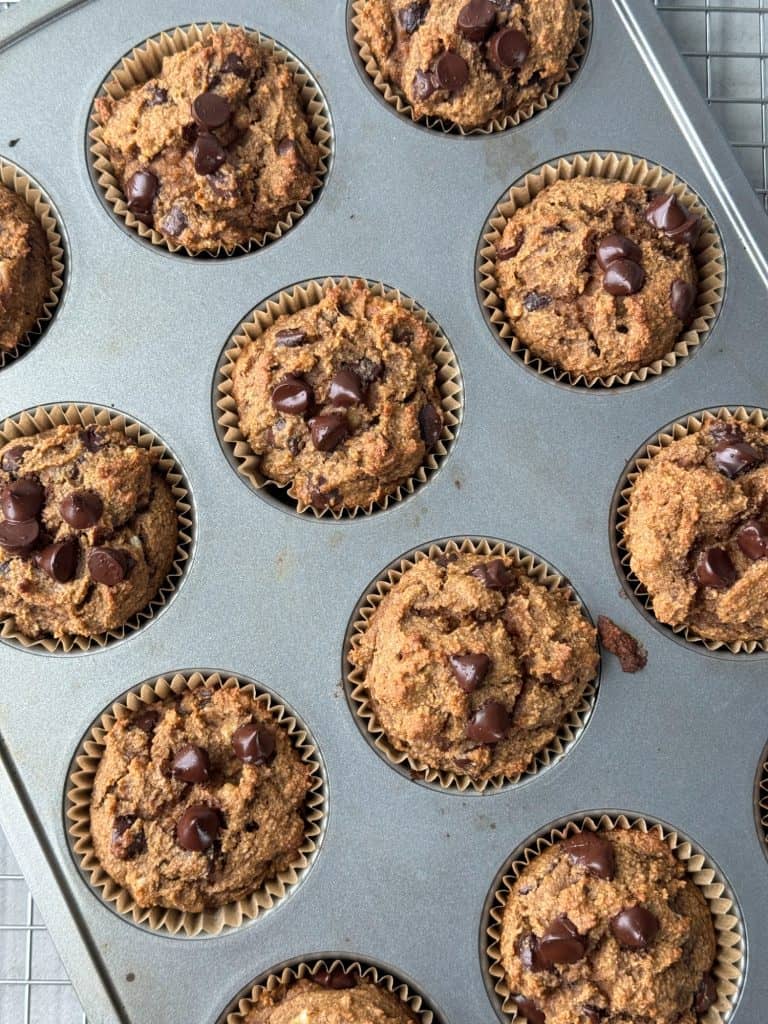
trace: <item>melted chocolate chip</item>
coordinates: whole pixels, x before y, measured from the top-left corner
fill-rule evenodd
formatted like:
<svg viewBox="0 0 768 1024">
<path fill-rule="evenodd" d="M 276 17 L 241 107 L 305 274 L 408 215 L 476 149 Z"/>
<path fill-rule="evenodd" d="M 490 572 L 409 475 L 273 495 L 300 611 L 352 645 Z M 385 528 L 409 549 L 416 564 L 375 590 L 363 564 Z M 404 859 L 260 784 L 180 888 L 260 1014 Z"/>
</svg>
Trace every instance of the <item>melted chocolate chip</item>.
<svg viewBox="0 0 768 1024">
<path fill-rule="evenodd" d="M 99 495 L 93 491 L 80 491 L 70 493 L 61 501 L 59 510 L 62 517 L 72 528 L 79 530 L 85 530 L 94 526 L 99 520 L 103 513 L 103 503 Z"/>
<path fill-rule="evenodd" d="M 491 0 L 470 0 L 460 11 L 457 20 L 457 28 L 464 37 L 473 42 L 480 42 L 484 40 L 493 28 L 496 20 L 497 9 Z"/>
<path fill-rule="evenodd" d="M 524 307 L 529 312 L 533 312 L 545 308 L 551 304 L 552 300 L 551 296 L 538 293 L 534 291 L 527 294 L 524 298 Z"/>
<path fill-rule="evenodd" d="M 431 404 L 427 404 L 420 411 L 418 417 L 421 436 L 427 448 L 431 450 L 437 443 L 440 438 L 442 431 L 442 417 L 436 408 Z"/>
<path fill-rule="evenodd" d="M 637 906 L 624 909 L 611 919 L 610 925 L 612 933 L 621 946 L 634 950 L 645 950 L 652 944 L 659 930 L 659 922 L 655 915 L 643 906 Z"/>
<path fill-rule="evenodd" d="M 713 547 L 702 552 L 696 566 L 696 577 L 701 585 L 718 589 L 728 589 L 736 580 L 737 576 L 735 568 L 727 552 L 722 548 Z"/>
<path fill-rule="evenodd" d="M 131 860 L 146 850 L 146 840 L 143 828 L 132 828 L 139 819 L 136 815 L 119 815 L 114 818 L 111 835 L 111 849 L 115 857 L 120 860 Z"/>
<path fill-rule="evenodd" d="M 517 235 L 512 245 L 504 247 L 497 248 L 496 253 L 497 262 L 502 262 L 513 258 L 520 250 L 523 244 L 525 237 L 524 231 L 520 231 Z"/>
<path fill-rule="evenodd" d="M 449 660 L 452 672 L 462 690 L 469 694 L 475 691 L 483 682 L 491 666 L 490 658 L 484 653 L 450 655 Z"/>
<path fill-rule="evenodd" d="M 523 33 L 510 27 L 502 29 L 493 35 L 488 44 L 488 56 L 491 63 L 499 70 L 507 69 L 518 70 L 524 65 L 530 51 L 530 43 Z"/>
<path fill-rule="evenodd" d="M 314 403 L 314 395 L 311 386 L 300 378 L 293 376 L 287 376 L 272 391 L 271 400 L 274 407 L 280 412 L 291 415 L 302 415 L 310 410 Z"/>
<path fill-rule="evenodd" d="M 329 400 L 334 406 L 350 407 L 363 402 L 365 397 L 365 390 L 360 379 L 356 373 L 350 369 L 340 369 L 331 380 L 329 392 Z"/>
<path fill-rule="evenodd" d="M 609 264 L 603 279 L 603 287 L 605 291 L 614 296 L 626 296 L 635 294 L 641 290 L 645 282 L 645 272 L 639 264 L 627 259 L 618 259 Z"/>
<path fill-rule="evenodd" d="M 686 211 L 682 208 L 674 195 L 662 193 L 654 197 L 647 208 L 645 216 L 647 221 L 654 227 L 665 232 L 679 228 L 686 222 L 688 216 Z"/>
<path fill-rule="evenodd" d="M 673 282 L 670 289 L 670 304 L 673 314 L 686 325 L 690 322 L 696 301 L 697 293 L 695 286 L 683 280 L 679 279 Z"/>
<path fill-rule="evenodd" d="M 546 1024 L 546 1019 L 545 1015 L 531 999 L 521 995 L 517 995 L 513 997 L 513 1001 L 517 1007 L 518 1015 L 525 1019 L 531 1024 Z"/>
<path fill-rule="evenodd" d="M 246 723 L 234 731 L 232 738 L 232 746 L 236 757 L 246 764 L 261 765 L 270 763 L 274 759 L 276 752 L 276 742 L 274 734 L 269 730 L 254 723 Z"/>
<path fill-rule="evenodd" d="M 740 549 L 750 560 L 757 560 L 768 556 L 768 522 L 752 520 L 744 524 L 738 532 L 736 539 Z"/>
<path fill-rule="evenodd" d="M 172 237 L 177 237 L 188 227 L 188 221 L 186 216 L 179 207 L 173 207 L 165 218 L 162 224 L 162 228 L 165 233 Z"/>
<path fill-rule="evenodd" d="M 129 727 L 134 728 L 139 728 L 149 736 L 153 734 L 159 719 L 158 713 L 150 709 L 148 709 L 134 715 L 129 722 Z"/>
<path fill-rule="evenodd" d="M 512 586 L 514 579 L 502 559 L 495 559 L 489 562 L 482 563 L 471 570 L 470 575 L 480 579 L 487 589 L 494 590 L 505 590 Z"/>
<path fill-rule="evenodd" d="M 134 173 L 127 181 L 125 187 L 125 195 L 128 209 L 135 214 L 150 214 L 158 190 L 159 182 L 155 174 L 145 169 Z"/>
<path fill-rule="evenodd" d="M 207 175 L 215 173 L 223 164 L 226 160 L 227 156 L 225 151 L 216 137 L 209 133 L 201 133 L 195 142 L 192 153 L 195 170 L 199 175 Z"/>
<path fill-rule="evenodd" d="M 734 478 L 744 471 L 750 470 L 763 463 L 763 454 L 750 444 L 744 441 L 730 441 L 726 440 L 720 442 L 714 447 L 713 460 L 717 470 L 730 478 Z"/>
<path fill-rule="evenodd" d="M 318 416 L 310 421 L 310 427 L 313 444 L 318 451 L 330 452 L 336 449 L 349 435 L 349 427 L 345 415 L 331 413 Z"/>
<path fill-rule="evenodd" d="M 692 247 L 695 246 L 701 234 L 702 228 L 702 222 L 700 217 L 694 215 L 689 217 L 678 227 L 667 230 L 666 234 L 670 239 L 679 244 L 685 244 Z"/>
<path fill-rule="evenodd" d="M 605 1018 L 607 1014 L 607 1011 L 592 1004 L 584 1004 L 581 1008 L 582 1012 L 586 1017 L 590 1024 L 600 1024 Z"/>
<path fill-rule="evenodd" d="M 90 452 L 95 453 L 102 449 L 106 443 L 105 439 L 92 424 L 80 433 L 80 439 L 86 449 Z"/>
<path fill-rule="evenodd" d="M 344 990 L 356 987 L 359 979 L 358 973 L 354 970 L 346 971 L 339 964 L 331 970 L 321 969 L 315 972 L 312 976 L 313 981 L 325 988 L 335 990 Z"/>
<path fill-rule="evenodd" d="M 432 74 L 428 71 L 417 69 L 413 77 L 412 88 L 414 99 L 418 102 L 422 102 L 429 98 L 435 91 L 438 87 Z"/>
<path fill-rule="evenodd" d="M 596 253 L 597 261 L 602 270 L 606 270 L 613 263 L 620 260 L 629 260 L 635 263 L 639 264 L 642 257 L 642 251 L 638 245 L 626 236 L 619 234 L 611 234 L 604 237 L 598 246 Z"/>
<path fill-rule="evenodd" d="M 545 966 L 550 968 L 560 964 L 573 964 L 583 959 L 586 953 L 586 941 L 580 936 L 576 927 L 566 915 L 561 915 L 552 922 L 539 941 L 539 949 L 540 957 Z"/>
<path fill-rule="evenodd" d="M 438 87 L 455 93 L 465 85 L 469 77 L 469 69 L 467 63 L 461 55 L 448 49 L 440 55 L 435 62 L 434 74 Z"/>
<path fill-rule="evenodd" d="M 523 966 L 526 970 L 536 972 L 544 970 L 545 966 L 540 956 L 539 941 L 536 935 L 532 933 L 526 933 L 521 936 L 517 942 L 516 951 Z"/>
<path fill-rule="evenodd" d="M 304 158 L 299 144 L 293 138 L 285 137 L 279 143 L 277 147 L 278 155 L 286 157 L 289 156 L 294 156 L 301 169 L 308 170 L 308 166 Z"/>
<path fill-rule="evenodd" d="M 221 67 L 221 72 L 234 74 L 236 76 L 245 79 L 250 77 L 250 73 L 243 61 L 237 54 L 229 53 L 225 59 Z"/>
<path fill-rule="evenodd" d="M 194 120 L 201 129 L 210 130 L 220 127 L 228 121 L 232 112 L 229 102 L 226 98 L 216 93 L 208 91 L 197 96 L 192 102 L 191 108 Z"/>
<path fill-rule="evenodd" d="M 418 29 L 425 19 L 429 6 L 428 0 L 415 0 L 400 11 L 398 15 L 398 20 L 403 29 L 407 34 L 411 35 Z"/>
<path fill-rule="evenodd" d="M 129 556 L 123 550 L 104 547 L 97 547 L 92 549 L 87 558 L 87 565 L 90 576 L 94 582 L 103 584 L 109 587 L 114 587 L 124 580 L 130 568 Z"/>
<path fill-rule="evenodd" d="M 220 821 L 219 816 L 213 808 L 202 804 L 193 804 L 185 810 L 177 822 L 176 831 L 177 844 L 184 849 L 195 852 L 204 852 L 212 846 L 218 835 L 220 828 Z"/>
<path fill-rule="evenodd" d="M 7 449 L 4 453 L 0 461 L 0 465 L 4 471 L 12 475 L 17 474 L 22 464 L 24 453 L 29 449 L 24 446 L 17 445 Z"/>
<path fill-rule="evenodd" d="M 79 557 L 79 546 L 76 538 L 70 538 L 64 541 L 48 545 L 35 555 L 34 561 L 37 566 L 56 582 L 61 583 L 69 582 L 74 576 L 76 571 Z"/>
<path fill-rule="evenodd" d="M 582 831 L 564 840 L 562 846 L 572 864 L 583 867 L 587 873 L 604 880 L 612 880 L 615 874 L 615 858 L 613 845 L 606 839 L 598 834 L 590 831 Z"/>
<path fill-rule="evenodd" d="M 20 522 L 8 521 L 0 523 L 0 544 L 9 554 L 18 555 L 28 554 L 38 541 L 40 530 L 39 523 L 34 519 Z"/>
<path fill-rule="evenodd" d="M 0 498 L 0 505 L 5 516 L 9 520 L 15 522 L 22 522 L 36 517 L 40 511 L 44 500 L 44 489 L 37 481 L 30 478 L 21 478 L 5 487 Z"/>
<path fill-rule="evenodd" d="M 287 328 L 277 332 L 275 336 L 275 342 L 278 347 L 286 347 L 290 348 L 302 346 L 308 341 L 308 336 L 304 330 L 296 328 Z"/>
<path fill-rule="evenodd" d="M 468 739 L 485 744 L 496 743 L 505 737 L 512 723 L 512 716 L 506 707 L 498 701 L 491 700 L 482 705 L 471 717 L 467 723 L 466 734 Z"/>
<path fill-rule="evenodd" d="M 203 748 L 191 744 L 181 748 L 174 756 L 171 766 L 171 774 L 176 778 L 184 782 L 199 783 L 206 781 L 209 777 L 210 765 L 208 754 Z"/>
</svg>

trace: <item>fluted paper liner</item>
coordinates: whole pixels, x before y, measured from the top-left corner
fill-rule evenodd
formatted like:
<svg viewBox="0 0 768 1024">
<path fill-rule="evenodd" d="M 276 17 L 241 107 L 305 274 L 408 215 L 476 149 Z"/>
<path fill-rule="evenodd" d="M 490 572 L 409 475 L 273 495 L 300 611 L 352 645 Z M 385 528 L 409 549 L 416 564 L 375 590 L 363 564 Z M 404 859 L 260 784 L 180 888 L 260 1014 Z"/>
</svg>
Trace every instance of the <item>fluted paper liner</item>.
<svg viewBox="0 0 768 1024">
<path fill-rule="evenodd" d="M 35 324 L 11 351 L 0 350 L 0 369 L 32 347 L 42 335 L 47 325 L 52 319 L 63 289 L 65 270 L 62 236 L 55 211 L 41 188 L 18 167 L 0 156 L 0 182 L 25 201 L 35 214 L 46 235 L 51 262 L 51 279 L 49 292 L 43 303 L 41 312 Z"/>
<path fill-rule="evenodd" d="M 755 785 L 755 814 L 759 837 L 764 852 L 768 858 L 768 743 L 761 753 Z"/>
<path fill-rule="evenodd" d="M 528 780 L 560 760 L 581 736 L 591 716 L 597 696 L 600 674 L 599 666 L 594 679 L 587 684 L 578 705 L 563 721 L 557 733 L 547 746 L 540 750 L 529 768 L 514 776 L 499 775 L 487 780 L 475 780 L 469 776 L 429 766 L 393 744 L 379 723 L 366 685 L 364 669 L 350 665 L 349 655 L 359 644 L 374 614 L 384 598 L 408 570 L 424 559 L 435 559 L 443 555 L 474 554 L 486 557 L 505 557 L 512 560 L 514 567 L 551 592 L 560 591 L 591 621 L 589 613 L 568 581 L 537 556 L 514 545 L 489 539 L 464 537 L 450 539 L 425 546 L 403 556 L 396 567 L 387 569 L 369 586 L 356 611 L 356 617 L 348 632 L 344 654 L 346 689 L 355 713 L 364 725 L 364 733 L 370 745 L 396 768 L 407 766 L 413 778 L 430 784 L 436 788 L 464 792 L 471 787 L 477 793 L 498 791 Z"/>
<path fill-rule="evenodd" d="M 486 937 L 484 967 L 491 978 L 498 1008 L 512 1020 L 525 1020 L 517 1014 L 501 961 L 500 943 L 504 910 L 512 886 L 522 870 L 547 848 L 559 841 L 583 830 L 595 831 L 634 830 L 654 834 L 665 843 L 685 869 L 686 878 L 696 884 L 704 896 L 712 916 L 716 939 L 715 961 L 712 970 L 717 988 L 717 1000 L 701 1019 L 702 1024 L 725 1024 L 736 1002 L 743 981 L 744 961 L 744 942 L 739 908 L 731 897 L 725 881 L 714 863 L 687 838 L 651 819 L 620 814 L 614 816 L 598 812 L 593 816 L 587 815 L 576 818 L 559 827 L 545 830 L 533 838 L 508 866 L 483 922 L 483 930 Z"/>
<path fill-rule="evenodd" d="M 271 53 L 291 70 L 300 89 L 300 97 L 311 128 L 311 135 L 320 152 L 313 193 L 289 210 L 272 230 L 253 237 L 248 244 L 196 251 L 170 241 L 157 231 L 141 222 L 128 209 L 121 186 L 114 172 L 107 148 L 104 143 L 102 127 L 97 121 L 94 106 L 90 114 L 89 150 L 94 176 L 113 212 L 142 238 L 173 253 L 180 251 L 190 256 L 210 255 L 219 256 L 250 251 L 277 239 L 292 227 L 314 201 L 326 178 L 330 160 L 332 140 L 330 116 L 326 102 L 317 83 L 301 62 L 273 38 L 243 27 L 252 42 Z M 160 74 L 163 58 L 190 48 L 195 43 L 209 39 L 215 32 L 233 27 L 226 23 L 218 24 L 207 23 L 178 27 L 151 37 L 134 49 L 113 67 L 98 93 L 119 100 L 136 86 L 145 83 Z"/>
<path fill-rule="evenodd" d="M 700 411 L 676 421 L 650 441 L 644 444 L 638 455 L 634 456 L 625 469 L 612 529 L 613 538 L 623 573 L 641 607 L 650 619 L 693 644 L 703 645 L 708 651 L 727 650 L 734 654 L 754 654 L 768 651 L 768 637 L 760 641 L 748 640 L 726 643 L 700 636 L 693 628 L 685 625 L 673 626 L 658 620 L 653 611 L 652 600 L 644 586 L 630 568 L 630 554 L 625 542 L 625 531 L 629 509 L 630 494 L 635 483 L 652 458 L 675 441 L 700 431 L 706 423 L 718 419 L 725 421 L 732 419 L 764 429 L 768 426 L 768 411 L 749 407 L 722 407 Z"/>
<path fill-rule="evenodd" d="M 73 761 L 67 789 L 67 810 L 69 841 L 74 858 L 95 893 L 127 919 L 161 934 L 188 937 L 203 935 L 216 936 L 261 916 L 297 887 L 309 869 L 319 848 L 326 817 L 326 793 L 323 769 L 311 735 L 292 710 L 265 689 L 250 680 L 220 672 L 185 671 L 158 677 L 130 690 L 98 717 L 85 736 Z M 248 897 L 205 911 L 194 913 L 163 907 L 140 907 L 129 892 L 112 879 L 102 866 L 94 850 L 90 829 L 90 806 L 96 773 L 104 751 L 106 736 L 114 724 L 142 708 L 195 690 L 200 687 L 219 689 L 240 688 L 254 698 L 261 708 L 269 713 L 275 725 L 288 734 L 303 763 L 311 768 L 311 786 L 305 801 L 305 835 L 292 864 L 268 880 Z"/>
<path fill-rule="evenodd" d="M 71 635 L 58 639 L 50 636 L 33 639 L 17 630 L 13 617 L 0 618 L 0 640 L 12 643 L 26 649 L 39 648 L 50 654 L 74 653 L 83 652 L 95 647 L 103 647 L 127 637 L 141 628 L 166 606 L 179 586 L 184 575 L 192 552 L 194 529 L 192 508 L 187 481 L 179 464 L 160 439 L 141 423 L 122 413 L 97 405 L 72 403 L 65 406 L 56 404 L 32 408 L 5 420 L 0 428 L 0 446 L 67 424 L 71 425 L 111 427 L 124 433 L 133 443 L 157 456 L 155 471 L 164 477 L 175 500 L 178 526 L 177 546 L 173 562 L 167 577 L 147 606 L 134 615 L 120 627 L 94 636 Z"/>
<path fill-rule="evenodd" d="M 430 116 L 416 117 L 409 101 L 403 91 L 394 83 L 385 78 L 373 53 L 364 38 L 361 29 L 362 0 L 350 0 L 348 14 L 351 24 L 351 34 L 359 56 L 360 62 L 375 88 L 397 113 L 417 123 L 438 131 L 465 136 L 476 135 L 487 135 L 517 126 L 548 107 L 572 81 L 584 60 L 589 42 L 592 24 L 592 13 L 590 0 L 575 0 L 574 4 L 580 16 L 580 20 L 577 38 L 567 62 L 563 76 L 556 82 L 541 97 L 512 113 L 502 115 L 481 126 L 467 129 L 447 119 Z"/>
<path fill-rule="evenodd" d="M 278 973 L 272 973 L 263 981 L 254 984 L 248 996 L 238 999 L 237 1008 L 219 1019 L 219 1024 L 242 1024 L 262 992 L 273 993 L 306 978 L 310 978 L 321 970 L 332 971 L 340 966 L 346 973 L 356 973 L 363 979 L 380 986 L 399 998 L 421 1024 L 439 1024 L 438 1019 L 419 994 L 413 991 L 405 982 L 373 964 L 346 957 L 342 959 L 308 959 L 284 968 Z"/>
<path fill-rule="evenodd" d="M 701 199 L 685 182 L 663 167 L 626 154 L 610 153 L 583 153 L 547 164 L 530 173 L 513 186 L 491 214 L 483 229 L 477 260 L 477 281 L 484 312 L 494 332 L 512 354 L 537 373 L 561 383 L 589 388 L 618 386 L 641 382 L 660 375 L 692 354 L 706 339 L 718 315 L 725 289 L 725 259 L 721 239 L 713 218 Z M 582 374 L 576 375 L 533 353 L 515 335 L 513 326 L 507 319 L 504 300 L 497 292 L 496 267 L 496 246 L 508 221 L 517 210 L 528 205 L 541 191 L 555 182 L 585 176 L 621 181 L 673 194 L 690 213 L 701 217 L 703 231 L 692 251 L 699 278 L 696 307 L 690 325 L 683 329 L 672 349 L 662 357 L 639 369 L 589 380 Z"/>
<path fill-rule="evenodd" d="M 232 394 L 232 375 L 237 357 L 245 346 L 260 337 L 280 317 L 317 304 L 331 287 L 337 284 L 350 285 L 353 279 L 346 276 L 305 281 L 264 301 L 239 326 L 227 342 L 219 363 L 214 383 L 214 398 L 219 414 L 217 421 L 220 437 L 238 473 L 257 491 L 265 487 L 286 493 L 295 503 L 298 513 L 312 513 L 317 519 L 329 516 L 338 519 L 371 514 L 405 498 L 424 485 L 439 468 L 452 446 L 460 420 L 463 396 L 460 372 L 453 349 L 439 326 L 423 307 L 406 295 L 379 282 L 365 280 L 372 294 L 397 302 L 428 326 L 436 337 L 438 344 L 434 355 L 437 385 L 441 398 L 443 427 L 440 439 L 414 475 L 379 502 L 347 509 L 317 509 L 302 503 L 289 485 L 284 485 L 263 476 L 260 471 L 260 461 L 241 430 L 237 406 Z"/>
</svg>

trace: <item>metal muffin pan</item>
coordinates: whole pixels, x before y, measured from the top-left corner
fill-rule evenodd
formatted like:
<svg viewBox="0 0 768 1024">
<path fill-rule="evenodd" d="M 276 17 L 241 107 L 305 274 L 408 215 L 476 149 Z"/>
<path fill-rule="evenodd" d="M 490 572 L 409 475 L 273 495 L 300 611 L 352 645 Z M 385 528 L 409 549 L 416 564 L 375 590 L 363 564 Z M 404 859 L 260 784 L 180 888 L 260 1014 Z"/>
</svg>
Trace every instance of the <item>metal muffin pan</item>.
<svg viewBox="0 0 768 1024">
<path fill-rule="evenodd" d="M 421 130 L 372 97 L 349 51 L 345 0 L 317 0 L 225 1 L 89 0 L 59 5 L 41 1 L 4 13 L 0 43 L 1 153 L 38 180 L 57 208 L 68 245 L 68 288 L 55 320 L 29 354 L 0 371 L 0 416 L 52 401 L 115 404 L 166 440 L 189 479 L 197 511 L 197 544 L 186 582 L 159 620 L 118 645 L 73 659 L 37 656 L 0 643 L 0 816 L 92 1023 L 214 1022 L 244 985 L 288 959 L 334 952 L 384 965 L 412 980 L 449 1024 L 488 1024 L 496 1017 L 485 990 L 478 939 L 484 900 L 498 870 L 513 850 L 548 822 L 603 805 L 662 819 L 694 839 L 719 864 L 743 910 L 749 964 L 734 1024 L 762 1022 L 768 1000 L 766 866 L 754 818 L 754 777 L 768 731 L 764 659 L 712 659 L 663 635 L 624 596 L 612 562 L 608 510 L 626 461 L 645 439 L 690 410 L 723 405 L 766 406 L 765 316 L 768 282 L 768 221 L 649 2 L 602 0 L 595 4 L 592 41 L 578 77 L 548 109 L 510 132 L 467 138 Z M 200 942 L 149 934 L 117 916 L 88 889 L 69 855 L 63 806 L 68 765 L 85 730 L 99 710 L 143 679 L 190 665 L 222 666 L 260 681 L 295 708 L 315 737 L 328 771 L 329 820 L 323 846 L 307 879 L 287 902 L 253 925 Z M 435 792 L 400 775 L 368 748 L 344 700 L 339 667 L 348 618 L 369 581 L 403 552 L 443 536 L 490 535 L 538 552 L 571 580 L 593 616 L 603 612 L 633 632 L 649 651 L 648 668 L 630 679 L 606 656 L 599 700 L 584 737 L 557 765 L 523 787 L 471 797 Z M 219 448 L 211 412 L 211 385 L 218 356 L 231 328 L 263 299 L 296 280 L 352 273 L 400 288 L 435 316 L 455 349 L 465 385 L 463 427 L 440 472 L 413 496 L 376 516 L 323 525 L 288 514 L 240 485 Z M 630 152 L 669 167 L 702 196 L 722 233 L 728 268 L 725 302 L 711 337 L 695 357 L 644 386 L 593 393 L 557 387 L 524 371 L 494 342 L 475 291 L 475 251 L 486 217 L 499 195 L 529 170 L 560 155 L 589 150 Z M 85 143 L 90 104 L 105 74 L 123 53 L 164 28 L 211 20 L 257 27 L 294 52 L 318 80 L 329 103 L 336 138 L 332 169 L 312 212 L 280 241 L 238 259 L 180 260 L 149 249 L 115 224 L 91 186 Z"/>
</svg>

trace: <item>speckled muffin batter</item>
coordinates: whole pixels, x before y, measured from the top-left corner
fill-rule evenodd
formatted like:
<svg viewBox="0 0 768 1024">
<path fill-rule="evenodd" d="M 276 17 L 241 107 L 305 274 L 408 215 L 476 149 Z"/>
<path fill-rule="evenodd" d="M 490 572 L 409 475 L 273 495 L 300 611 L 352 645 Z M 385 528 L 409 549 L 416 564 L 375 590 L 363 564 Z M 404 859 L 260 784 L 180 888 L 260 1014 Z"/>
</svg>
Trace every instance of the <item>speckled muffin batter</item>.
<svg viewBox="0 0 768 1024">
<path fill-rule="evenodd" d="M 443 118 L 466 129 L 476 128 L 530 106 L 564 78 L 568 61 L 577 39 L 580 17 L 572 0 L 528 0 L 524 3 L 503 0 L 361 0 L 359 17 L 360 35 L 370 48 L 385 79 L 405 95 L 417 118 L 427 116 Z"/>
<path fill-rule="evenodd" d="M 116 722 L 106 736 L 104 752 L 95 777 L 91 808 L 91 836 L 101 867 L 143 907 L 167 907 L 195 913 L 247 897 L 295 861 L 306 830 L 302 811 L 311 782 L 311 768 L 303 763 L 289 736 L 250 694 L 239 688 L 200 688 L 152 705 Z"/>
<path fill-rule="evenodd" d="M 43 313 L 43 305 L 52 285 L 52 262 L 45 232 L 35 213 L 22 198 L 0 182 L 0 351 L 11 351 L 21 342 Z"/>
<path fill-rule="evenodd" d="M 684 877 L 684 870 L 663 840 L 648 832 L 618 830 L 596 833 L 585 831 L 554 844 L 523 869 L 512 887 L 504 910 L 501 933 L 501 962 L 519 1015 L 530 1024 L 608 1024 L 620 1021 L 630 1024 L 695 1024 L 717 998 L 711 971 L 714 962 L 715 940 L 712 918 L 702 893 L 694 883 Z"/>
<path fill-rule="evenodd" d="M 242 29 L 221 29 L 208 40 L 164 59 L 161 73 L 144 84 L 135 86 L 120 100 L 100 96 L 95 102 L 95 118 L 103 129 L 103 141 L 131 212 L 170 241 L 195 251 L 243 245 L 271 230 L 298 201 L 310 199 L 320 158 L 301 99 L 300 88 L 288 66 L 251 41 Z"/>
<path fill-rule="evenodd" d="M 402 1000 L 382 986 L 337 967 L 333 971 L 320 970 L 312 976 L 278 987 L 272 993 L 262 992 L 244 1019 L 244 1024 L 297 1024 L 315 1022 L 319 1024 L 417 1024 L 417 1019 Z"/>
<path fill-rule="evenodd" d="M 510 217 L 496 246 L 496 287 L 515 335 L 531 353 L 576 376 L 582 375 L 589 381 L 638 369 L 654 362 L 673 349 L 680 334 L 693 317 L 696 302 L 698 275 L 692 251 L 701 230 L 701 222 L 672 196 L 653 194 L 640 185 L 591 177 L 578 177 L 553 183 Z"/>
<path fill-rule="evenodd" d="M 0 448 L 0 617 L 12 617 L 18 630 L 29 638 L 97 635 L 120 626 L 150 602 L 170 571 L 176 547 L 178 530 L 175 501 L 165 480 L 155 468 L 156 458 L 117 430 L 100 426 L 65 425 L 14 441 Z"/>
<path fill-rule="evenodd" d="M 290 487 L 292 493 L 302 505 L 337 510 L 366 507 L 390 495 L 416 472 L 441 436 L 443 422 L 435 356 L 439 341 L 433 331 L 399 302 L 374 295 L 363 280 L 330 287 L 318 303 L 279 318 L 267 331 L 241 349 L 231 377 L 241 428 L 259 459 L 264 477 Z"/>
<path fill-rule="evenodd" d="M 551 741 L 568 715 L 577 707 L 587 684 L 596 677 L 598 662 L 595 631 L 577 605 L 569 601 L 563 591 L 552 592 L 513 566 L 512 559 L 465 554 L 421 559 L 404 573 L 382 600 L 349 658 L 362 671 L 377 720 L 393 747 L 406 752 L 418 762 L 480 781 L 502 775 L 513 776 L 529 768 L 537 753 Z"/>
<path fill-rule="evenodd" d="M 689 626 L 700 636 L 725 643 L 768 638 L 768 431 L 733 419 L 708 420 L 702 430 L 675 441 L 652 458 L 631 489 L 624 539 L 630 554 L 630 567 L 651 596 L 655 617 L 671 626 Z"/>
</svg>

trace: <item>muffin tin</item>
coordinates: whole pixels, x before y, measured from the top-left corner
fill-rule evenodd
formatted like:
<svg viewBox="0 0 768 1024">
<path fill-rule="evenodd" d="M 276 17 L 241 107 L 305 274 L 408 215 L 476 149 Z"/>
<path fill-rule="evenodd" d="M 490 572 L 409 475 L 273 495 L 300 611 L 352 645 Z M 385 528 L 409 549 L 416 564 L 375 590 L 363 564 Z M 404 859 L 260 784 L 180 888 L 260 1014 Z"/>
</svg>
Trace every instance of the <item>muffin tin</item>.
<svg viewBox="0 0 768 1024">
<path fill-rule="evenodd" d="M 68 285 L 56 317 L 26 356 L 0 369 L 0 416 L 51 403 L 112 404 L 163 437 L 188 479 L 198 528 L 184 583 L 158 620 L 114 645 L 72 658 L 38 655 L 0 642 L 0 815 L 91 1022 L 219 1021 L 236 994 L 286 961 L 340 956 L 373 964 L 426 996 L 440 1024 L 487 1024 L 498 1016 L 487 995 L 480 938 L 484 902 L 509 855 L 554 820 L 577 818 L 596 806 L 669 823 L 713 858 L 744 914 L 743 987 L 729 1022 L 751 1024 L 763 1019 L 768 995 L 765 843 L 755 827 L 755 779 L 768 731 L 764 652 L 727 660 L 709 657 L 704 645 L 673 642 L 626 600 L 612 560 L 611 497 L 633 452 L 666 424 L 706 407 L 766 405 L 765 317 L 768 280 L 768 222 L 648 1 L 598 0 L 588 53 L 576 78 L 548 108 L 510 131 L 464 138 L 423 129 L 388 109 L 362 79 L 349 43 L 345 0 L 296 0 L 262 4 L 192 0 L 52 3 L 42 0 L 6 13 L 0 23 L 0 92 L 5 100 L 0 155 L 38 181 L 57 209 L 65 242 Z M 176 939 L 138 929 L 101 902 L 80 874 L 66 841 L 65 794 L 70 762 L 95 715 L 145 678 L 210 665 L 255 679 L 296 710 L 316 741 L 327 772 L 329 817 L 321 849 L 302 884 L 263 919 L 215 937 Z M 571 580 L 593 617 L 606 613 L 648 647 L 648 667 L 630 678 L 606 655 L 596 707 L 579 743 L 527 785 L 479 794 L 434 791 L 400 774 L 368 747 L 345 700 L 340 669 L 345 630 L 361 593 L 391 562 L 415 547 L 456 534 L 494 537 L 536 552 Z M 262 300 L 303 280 L 346 274 L 382 281 L 412 297 L 441 325 L 456 354 L 465 387 L 461 430 L 438 472 L 413 494 L 373 517 L 315 522 L 263 501 L 238 481 L 218 443 L 212 407 L 217 359 L 232 330 Z M 488 212 L 512 184 L 543 163 L 587 151 L 627 152 L 669 169 L 701 196 L 721 233 L 727 264 L 726 291 L 717 323 L 696 356 L 633 388 L 587 389 L 557 386 L 521 366 L 499 347 L 484 318 L 475 282 L 476 253 Z M 88 172 L 88 116 L 101 81 L 120 56 L 162 30 L 211 19 L 258 29 L 292 51 L 319 82 L 332 114 L 334 153 L 325 186 L 305 217 L 278 242 L 236 259 L 189 260 L 148 247 L 116 224 L 97 195 Z"/>
</svg>

